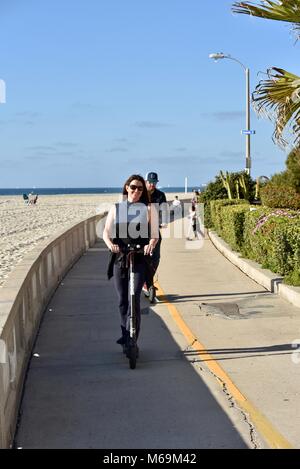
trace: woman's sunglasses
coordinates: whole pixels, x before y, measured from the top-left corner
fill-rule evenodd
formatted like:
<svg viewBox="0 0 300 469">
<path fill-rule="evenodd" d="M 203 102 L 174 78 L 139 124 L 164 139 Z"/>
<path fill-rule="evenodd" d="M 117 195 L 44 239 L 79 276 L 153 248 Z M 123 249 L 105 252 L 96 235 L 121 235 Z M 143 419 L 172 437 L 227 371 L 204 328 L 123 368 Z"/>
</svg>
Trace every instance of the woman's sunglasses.
<svg viewBox="0 0 300 469">
<path fill-rule="evenodd" d="M 130 187 L 129 188 L 133 191 L 137 190 L 141 192 L 143 191 L 143 186 L 139 186 L 132 184 L 128 186 Z"/>
</svg>

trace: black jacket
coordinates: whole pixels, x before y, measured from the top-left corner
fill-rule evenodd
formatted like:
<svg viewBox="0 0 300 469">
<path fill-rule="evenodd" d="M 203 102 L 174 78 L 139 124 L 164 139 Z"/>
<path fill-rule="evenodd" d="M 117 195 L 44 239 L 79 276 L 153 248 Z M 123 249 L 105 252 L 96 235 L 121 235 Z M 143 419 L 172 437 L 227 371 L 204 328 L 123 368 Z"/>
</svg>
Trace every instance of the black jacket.
<svg viewBox="0 0 300 469">
<path fill-rule="evenodd" d="M 166 224 L 168 223 L 168 209 L 166 197 L 165 193 L 155 188 L 153 192 L 150 196 L 150 202 L 153 203 L 158 204 L 161 206 L 159 212 L 159 225 Z M 163 204 L 162 206 L 160 205 Z"/>
</svg>

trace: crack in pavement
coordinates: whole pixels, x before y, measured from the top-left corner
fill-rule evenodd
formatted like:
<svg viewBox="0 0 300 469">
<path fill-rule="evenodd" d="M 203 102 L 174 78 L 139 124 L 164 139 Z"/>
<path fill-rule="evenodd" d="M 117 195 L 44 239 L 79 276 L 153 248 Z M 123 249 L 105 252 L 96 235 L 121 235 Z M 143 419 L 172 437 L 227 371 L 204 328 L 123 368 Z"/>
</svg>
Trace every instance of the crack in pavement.
<svg viewBox="0 0 300 469">
<path fill-rule="evenodd" d="M 189 360 L 191 364 L 204 373 L 208 371 L 215 379 L 221 383 L 222 390 L 226 397 L 229 403 L 229 407 L 237 410 L 241 415 L 244 421 L 249 428 L 249 433 L 250 441 L 252 445 L 252 449 L 259 449 L 260 447 L 258 441 L 257 433 L 255 428 L 246 412 L 238 405 L 234 398 L 230 393 L 225 382 L 216 374 L 208 368 L 204 368 L 198 363 L 196 358 L 192 358 L 194 359 Z M 192 351 L 193 346 L 197 341 L 196 337 L 192 343 L 185 348 L 183 352 L 187 352 Z"/>
</svg>

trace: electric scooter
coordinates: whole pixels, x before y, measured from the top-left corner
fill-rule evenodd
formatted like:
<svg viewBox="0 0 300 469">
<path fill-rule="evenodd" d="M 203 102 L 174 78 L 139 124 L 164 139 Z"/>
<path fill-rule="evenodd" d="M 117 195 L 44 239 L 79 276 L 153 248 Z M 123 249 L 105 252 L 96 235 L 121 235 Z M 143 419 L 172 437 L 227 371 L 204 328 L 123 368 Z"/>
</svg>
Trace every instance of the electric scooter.
<svg viewBox="0 0 300 469">
<path fill-rule="evenodd" d="M 127 244 L 127 258 L 129 262 L 129 277 L 130 299 L 130 328 L 129 343 L 127 344 L 126 355 L 129 360 L 129 365 L 131 369 L 135 369 L 138 356 L 138 352 L 136 332 L 136 320 L 135 297 L 135 279 L 134 258 L 135 254 L 140 253 L 144 253 L 143 249 L 140 245 L 136 244 Z"/>
</svg>

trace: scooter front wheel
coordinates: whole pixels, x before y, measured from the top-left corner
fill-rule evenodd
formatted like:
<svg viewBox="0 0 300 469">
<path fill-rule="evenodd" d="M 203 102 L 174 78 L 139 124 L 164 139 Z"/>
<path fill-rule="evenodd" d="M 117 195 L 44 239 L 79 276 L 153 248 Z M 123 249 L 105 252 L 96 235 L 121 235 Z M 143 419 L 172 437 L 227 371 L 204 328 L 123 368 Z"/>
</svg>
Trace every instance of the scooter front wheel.
<svg viewBox="0 0 300 469">
<path fill-rule="evenodd" d="M 127 358 L 129 359 L 129 363 L 130 369 L 135 369 L 138 355 L 138 348 L 136 344 L 132 340 L 127 349 Z"/>
<path fill-rule="evenodd" d="M 131 348 L 130 346 L 128 353 L 129 363 L 130 369 L 134 369 L 136 368 L 137 354 L 137 348 L 136 346 L 132 346 Z"/>
</svg>

